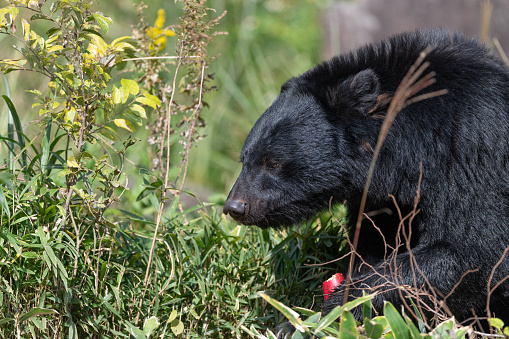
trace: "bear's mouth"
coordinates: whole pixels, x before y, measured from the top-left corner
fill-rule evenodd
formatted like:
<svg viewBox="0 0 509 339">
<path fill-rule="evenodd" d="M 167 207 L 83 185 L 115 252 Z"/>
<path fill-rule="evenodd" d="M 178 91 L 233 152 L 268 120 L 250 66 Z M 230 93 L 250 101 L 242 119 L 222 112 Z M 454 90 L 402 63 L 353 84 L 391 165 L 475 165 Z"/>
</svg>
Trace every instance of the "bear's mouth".
<svg viewBox="0 0 509 339">
<path fill-rule="evenodd" d="M 244 216 L 239 218 L 233 217 L 233 219 L 245 225 L 250 226 L 255 226 L 259 227 L 263 229 L 272 228 L 277 228 L 288 227 L 294 225 L 297 221 L 287 217 L 284 212 L 276 210 L 271 210 L 265 214 L 261 214 L 249 213 Z"/>
<path fill-rule="evenodd" d="M 232 218 L 243 225 L 259 227 L 263 229 L 288 227 L 296 224 L 312 216 L 313 212 L 306 208 L 306 204 L 299 201 L 286 201 L 283 199 L 277 199 L 276 201 L 268 202 L 264 200 L 258 200 L 238 199 L 232 198 L 225 205 L 223 210 L 225 214 L 229 214 Z"/>
</svg>

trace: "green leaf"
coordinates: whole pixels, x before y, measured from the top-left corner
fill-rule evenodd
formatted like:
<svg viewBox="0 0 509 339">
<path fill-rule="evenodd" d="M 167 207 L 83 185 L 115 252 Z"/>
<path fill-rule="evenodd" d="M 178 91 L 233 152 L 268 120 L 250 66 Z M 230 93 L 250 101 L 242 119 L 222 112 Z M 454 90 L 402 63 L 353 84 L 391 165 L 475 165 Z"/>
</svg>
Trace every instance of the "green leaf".
<svg viewBox="0 0 509 339">
<path fill-rule="evenodd" d="M 104 16 L 98 13 L 93 13 L 92 15 L 94 19 L 98 24 L 101 28 L 105 34 L 107 34 L 109 30 L 109 25 L 111 25 L 113 21 L 111 20 L 113 19 Z"/>
<path fill-rule="evenodd" d="M 169 319 L 168 317 L 168 322 L 171 322 L 177 318 L 178 314 L 178 313 L 174 308 L 170 314 Z"/>
<path fill-rule="evenodd" d="M 51 21 L 52 20 L 43 14 L 39 13 L 38 13 L 36 14 L 35 14 L 30 17 L 30 21 L 39 20 L 39 19 Z"/>
<path fill-rule="evenodd" d="M 52 118 L 50 118 L 47 124 L 44 135 L 42 146 L 41 167 L 43 171 L 46 175 L 49 175 L 48 163 L 50 151 L 50 142 L 51 132 L 52 122 Z"/>
<path fill-rule="evenodd" d="M 46 36 L 47 34 L 48 38 L 62 31 L 61 28 L 53 27 L 47 30 L 49 31 L 46 31 Z"/>
<path fill-rule="evenodd" d="M 274 299 L 270 298 L 269 296 L 265 294 L 260 292 L 259 295 L 284 315 L 296 329 L 300 332 L 307 332 L 307 330 L 301 319 L 299 318 L 299 314 L 287 306 Z"/>
<path fill-rule="evenodd" d="M 364 322 L 367 320 L 370 320 L 372 317 L 372 304 L 371 300 L 367 300 L 369 301 L 364 302 L 362 307 L 362 311 Z"/>
<path fill-rule="evenodd" d="M 2 26 L 1 22 L 7 22 L 9 23 L 15 21 L 16 18 L 19 12 L 19 9 L 13 6 L 6 6 L 8 7 L 0 8 L 0 27 Z M 9 20 L 5 19 L 6 14 L 7 15 L 10 15 L 10 19 Z"/>
<path fill-rule="evenodd" d="M 0 188 L 0 203 L 2 207 L 3 212 L 10 218 L 11 214 L 10 212 L 9 203 L 8 203 L 6 198 L 3 192 L 3 189 Z"/>
<path fill-rule="evenodd" d="M 78 335 L 76 325 L 73 321 L 74 320 L 70 319 L 69 330 L 68 339 L 78 339 Z"/>
<path fill-rule="evenodd" d="M 22 251 L 21 256 L 28 259 L 35 259 L 39 257 L 39 255 L 37 253 L 33 252 L 23 252 Z"/>
<path fill-rule="evenodd" d="M 11 246 L 15 249 L 16 252 L 19 256 L 21 253 L 22 249 L 19 243 L 16 239 L 14 235 L 6 229 L 3 232 Z"/>
<path fill-rule="evenodd" d="M 340 328 L 339 339 L 355 339 L 359 336 L 356 329 L 356 322 L 351 312 L 347 311 L 344 311 L 341 317 L 340 324 Z"/>
<path fill-rule="evenodd" d="M 34 308 L 28 312 L 20 316 L 19 321 L 20 323 L 25 321 L 31 318 L 36 316 L 47 315 L 52 315 L 59 314 L 56 310 L 36 307 L 37 308 Z"/>
<path fill-rule="evenodd" d="M 405 320 L 408 326 L 409 331 L 410 329 L 411 338 L 416 339 L 422 339 L 422 335 L 421 334 L 413 322 L 409 317 L 405 315 Z"/>
<path fill-rule="evenodd" d="M 15 321 L 14 320 L 13 318 L 4 318 L 0 319 L 0 325 L 2 325 L 11 321 Z"/>
<path fill-rule="evenodd" d="M 172 332 L 177 336 L 184 332 L 184 325 L 181 320 L 177 318 L 172 321 L 170 325 Z"/>
<path fill-rule="evenodd" d="M 122 90 L 118 88 L 114 85 L 113 84 L 112 91 L 112 97 L 114 104 L 118 104 L 121 102 L 123 95 L 124 94 L 120 91 Z"/>
<path fill-rule="evenodd" d="M 362 304 L 368 300 L 370 300 L 377 294 L 370 294 L 356 299 L 349 302 L 341 306 L 336 306 L 333 310 L 320 320 L 317 327 L 313 332 L 316 333 L 327 327 L 338 318 L 342 315 L 345 310 L 350 310 Z"/>
<path fill-rule="evenodd" d="M 123 87 L 125 87 L 126 88 L 128 93 L 133 94 L 135 97 L 139 92 L 139 86 L 137 82 L 133 80 L 129 79 L 121 79 L 122 88 Z"/>
<path fill-rule="evenodd" d="M 161 104 L 160 100 L 156 97 L 150 94 L 146 93 L 144 93 L 144 97 L 140 97 L 136 98 L 136 101 L 142 104 L 147 105 L 155 109 L 158 108 L 156 107 L 161 105 Z"/>
<path fill-rule="evenodd" d="M 131 132 L 134 132 L 135 130 L 132 124 L 128 120 L 122 119 L 114 119 L 114 123 L 119 127 L 123 128 Z"/>
<path fill-rule="evenodd" d="M 141 330 L 134 325 L 127 321 L 125 321 L 126 324 L 128 328 L 130 334 L 136 339 L 147 339 L 147 338 L 142 330 Z"/>
<path fill-rule="evenodd" d="M 143 331 L 145 335 L 146 335 L 148 339 L 151 334 L 160 324 L 157 317 L 153 316 L 144 321 L 143 327 Z"/>
<path fill-rule="evenodd" d="M 23 34 L 25 42 L 30 40 L 30 33 L 31 33 L 30 29 L 30 25 L 23 17 L 22 22 Z"/>
<path fill-rule="evenodd" d="M 364 322 L 366 336 L 373 339 L 380 338 L 383 334 L 385 328 L 382 324 L 378 324 L 374 321 L 366 319 Z"/>
<path fill-rule="evenodd" d="M 384 305 L 384 309 L 383 311 L 393 335 L 394 339 L 406 339 L 411 337 L 408 327 L 402 316 L 400 314 L 392 304 L 386 301 Z"/>
<path fill-rule="evenodd" d="M 54 269 L 60 273 L 61 280 L 64 284 L 67 290 L 67 283 L 68 277 L 67 272 L 61 261 L 58 259 L 53 250 L 47 243 L 46 235 L 41 225 L 36 229 L 36 233 L 39 237 L 42 245 L 44 249 L 43 256 L 47 256 Z"/>
<path fill-rule="evenodd" d="M 304 315 L 308 316 L 309 317 L 313 316 L 318 313 L 321 313 L 306 308 L 298 307 L 293 307 L 293 309 Z"/>
<path fill-rule="evenodd" d="M 501 319 L 497 318 L 489 318 L 488 321 L 490 325 L 490 326 L 494 327 L 498 329 L 502 329 L 504 325 L 504 323 Z"/>
<path fill-rule="evenodd" d="M 107 266 L 107 262 L 105 260 L 101 266 L 101 268 L 99 274 L 99 279 L 102 281 L 105 275 L 106 270 Z"/>
<path fill-rule="evenodd" d="M 133 104 L 131 107 L 131 110 L 136 113 L 137 113 L 138 116 L 142 118 L 147 118 L 145 109 L 141 106 L 137 104 Z"/>
<path fill-rule="evenodd" d="M 107 126 L 103 126 L 98 132 L 100 132 L 98 133 L 109 139 L 112 141 L 117 141 L 118 139 L 118 135 L 115 130 Z"/>
<path fill-rule="evenodd" d="M 136 199 L 137 202 L 143 199 L 147 196 L 153 193 L 154 193 L 155 189 L 151 187 L 145 187 L 140 193 Z"/>
<path fill-rule="evenodd" d="M 13 139 L 14 127 L 17 135 L 19 147 L 23 150 L 25 147 L 25 142 L 21 123 L 19 117 L 15 108 L 10 98 L 10 91 L 8 90 L 9 86 L 4 75 L 3 77 L 7 95 L 2 95 L 2 96 L 6 103 L 10 112 L 9 117 L 8 127 L 9 133 L 9 138 Z M 26 151 L 22 151 L 22 166 L 25 170 L 25 175 L 26 173 L 28 179 L 30 179 L 30 176 L 27 165 L 27 158 Z M 14 152 L 13 155 L 18 156 Z"/>
</svg>

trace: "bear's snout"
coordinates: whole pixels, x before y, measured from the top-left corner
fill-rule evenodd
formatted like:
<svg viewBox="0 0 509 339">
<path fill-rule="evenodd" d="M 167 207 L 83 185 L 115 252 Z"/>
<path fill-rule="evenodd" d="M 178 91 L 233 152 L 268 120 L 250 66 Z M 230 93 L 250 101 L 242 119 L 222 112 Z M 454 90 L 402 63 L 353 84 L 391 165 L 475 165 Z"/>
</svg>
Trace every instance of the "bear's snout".
<svg viewBox="0 0 509 339">
<path fill-rule="evenodd" d="M 223 211 L 224 214 L 228 214 L 235 219 L 240 219 L 246 216 L 247 210 L 247 202 L 239 200 L 227 199 L 224 206 Z"/>
</svg>

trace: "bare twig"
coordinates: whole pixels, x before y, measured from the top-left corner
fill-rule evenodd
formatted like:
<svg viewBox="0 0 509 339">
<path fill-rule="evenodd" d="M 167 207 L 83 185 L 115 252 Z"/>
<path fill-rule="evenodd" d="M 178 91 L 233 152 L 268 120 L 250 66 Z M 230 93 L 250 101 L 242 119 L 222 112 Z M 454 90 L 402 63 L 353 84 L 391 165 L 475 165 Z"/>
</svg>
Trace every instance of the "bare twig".
<svg viewBox="0 0 509 339">
<path fill-rule="evenodd" d="M 487 303 L 486 308 L 487 314 L 489 317 L 491 313 L 490 310 L 490 301 L 492 292 L 502 283 L 509 278 L 509 276 L 506 276 L 500 281 L 492 288 L 491 289 L 491 284 L 496 270 L 500 264 L 501 264 L 509 250 L 508 246 L 504 251 L 501 257 L 494 266 L 489 277 L 487 285 Z"/>
<path fill-rule="evenodd" d="M 145 293 L 148 288 L 148 284 L 150 275 L 151 268 L 159 227 L 161 223 L 162 215 L 168 190 L 164 189 L 162 193 L 161 200 L 159 204 L 159 210 L 157 216 L 155 229 L 151 247 L 149 254 L 145 276 L 143 284 L 145 288 L 143 290 L 142 295 L 139 302 L 139 309 L 136 316 L 135 320 L 135 324 L 138 323 L 141 310 L 141 306 L 144 298 Z M 168 187 L 169 176 L 170 170 L 170 134 L 171 110 L 171 106 L 173 102 L 174 97 L 175 89 L 173 90 L 169 101 L 167 105 L 166 128 L 167 150 L 168 153 L 167 156 L 164 186 L 166 188 Z M 174 89 L 175 87 L 178 75 L 179 69 L 182 63 L 182 59 L 179 57 L 175 72 L 172 85 Z"/>
<path fill-rule="evenodd" d="M 365 207 L 367 199 L 367 195 L 374 171 L 375 165 L 379 155 L 382 146 L 388 134 L 390 128 L 396 116 L 402 109 L 408 105 L 408 100 L 416 93 L 429 86 L 434 82 L 433 75 L 426 75 L 417 81 L 420 76 L 429 65 L 428 63 L 423 63 L 424 59 L 430 50 L 423 51 L 415 62 L 410 68 L 398 87 L 390 104 L 388 110 L 381 128 L 368 173 L 360 205 L 356 224 L 354 232 L 353 246 L 354 252 L 357 247 Z M 353 254 L 350 260 L 344 297 L 344 303 L 346 303 L 348 295 L 348 287 L 351 283 L 351 274 L 353 269 L 354 259 Z M 445 94 L 445 91 L 438 91 L 426 94 L 426 98 L 439 95 Z M 416 102 L 415 97 L 412 103 Z"/>
</svg>

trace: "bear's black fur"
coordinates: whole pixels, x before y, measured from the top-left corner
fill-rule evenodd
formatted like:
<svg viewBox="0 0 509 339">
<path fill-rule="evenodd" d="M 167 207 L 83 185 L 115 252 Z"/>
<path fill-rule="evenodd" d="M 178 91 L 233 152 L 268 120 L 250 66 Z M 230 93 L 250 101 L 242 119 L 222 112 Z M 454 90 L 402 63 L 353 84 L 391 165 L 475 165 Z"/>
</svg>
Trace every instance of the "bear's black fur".
<svg viewBox="0 0 509 339">
<path fill-rule="evenodd" d="M 352 276 L 351 297 L 358 297 L 374 288 L 379 292 L 372 302 L 378 312 L 383 308 L 383 300 L 388 300 L 400 310 L 405 293 L 394 286 L 411 286 L 444 296 L 455 290 L 446 300 L 447 307 L 461 320 L 486 313 L 490 275 L 509 244 L 509 69 L 477 40 L 443 30 L 426 30 L 401 34 L 323 63 L 284 84 L 278 97 L 254 125 L 241 152 L 242 170 L 226 202 L 224 211 L 243 224 L 270 227 L 294 224 L 328 207 L 330 198 L 335 202 L 347 201 L 352 239 L 360 202 L 373 152 L 389 102 L 404 76 L 423 50 L 431 48 L 425 59 L 430 65 L 426 72 L 435 71 L 436 82 L 423 92 L 447 89 L 447 94 L 411 104 L 398 114 L 381 150 L 367 198 L 366 212 L 388 208 L 395 213 L 372 217 L 378 231 L 369 220 L 363 220 L 357 251 L 373 268 L 377 274 L 357 264 Z M 411 224 L 411 254 L 402 246 L 389 264 L 382 231 L 387 245 L 395 247 L 400 219 L 390 194 L 394 196 L 403 216 L 412 211 L 423 163 L 418 212 Z M 491 312 L 509 322 L 509 284 L 506 280 L 491 293 Z M 490 284 L 491 289 L 509 274 L 509 259 L 503 259 L 494 272 Z M 343 285 L 322 305 L 325 313 L 343 302 Z M 388 271 L 397 266 L 397 277 Z M 359 321 L 361 316 L 359 307 L 354 314 Z M 412 267 L 412 254 L 417 266 Z"/>
</svg>

